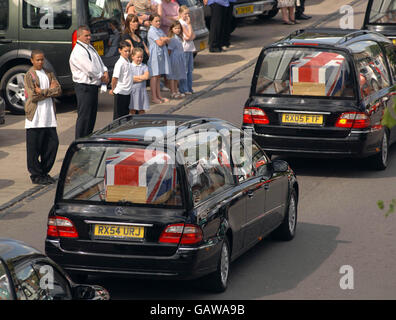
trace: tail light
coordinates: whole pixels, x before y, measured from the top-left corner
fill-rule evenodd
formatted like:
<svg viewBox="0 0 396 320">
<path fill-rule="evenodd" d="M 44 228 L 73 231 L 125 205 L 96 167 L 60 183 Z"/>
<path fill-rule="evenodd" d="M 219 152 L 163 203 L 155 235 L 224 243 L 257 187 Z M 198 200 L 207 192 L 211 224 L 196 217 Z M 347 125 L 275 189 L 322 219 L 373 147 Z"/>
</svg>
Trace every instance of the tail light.
<svg viewBox="0 0 396 320">
<path fill-rule="evenodd" d="M 361 112 L 345 112 L 347 113 L 342 113 L 340 117 L 337 120 L 335 125 L 336 127 L 347 128 L 366 128 L 370 126 L 370 120 L 369 118 L 365 113 Z"/>
<path fill-rule="evenodd" d="M 75 227 L 72 222 L 72 221 L 67 218 L 58 216 L 54 216 L 49 218 L 48 221 L 47 236 L 55 237 L 72 238 L 78 238 L 78 233 Z"/>
<path fill-rule="evenodd" d="M 245 107 L 243 113 L 243 123 L 246 124 L 269 124 L 269 120 L 266 114 L 261 108 L 255 107 Z"/>
<path fill-rule="evenodd" d="M 74 48 L 77 43 L 77 30 L 75 30 L 72 35 L 72 49 L 74 49 Z"/>
<path fill-rule="evenodd" d="M 159 243 L 172 243 L 189 244 L 193 244 L 201 242 L 203 238 L 203 234 L 201 229 L 198 225 L 179 223 L 181 224 L 174 224 L 167 226 L 160 236 Z"/>
</svg>

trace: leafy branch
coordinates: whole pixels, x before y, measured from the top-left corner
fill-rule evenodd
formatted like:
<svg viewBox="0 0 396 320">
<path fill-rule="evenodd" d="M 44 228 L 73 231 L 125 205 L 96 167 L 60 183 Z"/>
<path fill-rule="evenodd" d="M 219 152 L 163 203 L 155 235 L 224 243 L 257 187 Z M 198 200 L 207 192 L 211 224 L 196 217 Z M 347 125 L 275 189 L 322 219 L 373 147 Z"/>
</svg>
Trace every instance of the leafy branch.
<svg viewBox="0 0 396 320">
<path fill-rule="evenodd" d="M 391 214 L 395 212 L 396 203 L 396 199 L 392 199 L 390 203 L 389 204 L 389 208 L 388 206 L 387 210 L 385 214 L 385 217 L 387 217 Z M 378 202 L 377 200 L 377 204 L 380 210 L 386 210 L 384 201 L 383 200 L 379 200 Z"/>
</svg>

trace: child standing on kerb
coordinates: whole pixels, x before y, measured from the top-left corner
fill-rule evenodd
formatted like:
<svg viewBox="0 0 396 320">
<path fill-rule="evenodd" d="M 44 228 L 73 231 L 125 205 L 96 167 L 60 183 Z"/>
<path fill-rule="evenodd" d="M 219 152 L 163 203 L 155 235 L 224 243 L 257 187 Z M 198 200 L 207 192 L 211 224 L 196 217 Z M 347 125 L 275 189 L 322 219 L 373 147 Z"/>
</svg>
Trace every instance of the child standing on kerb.
<svg viewBox="0 0 396 320">
<path fill-rule="evenodd" d="M 114 67 L 112 79 L 111 83 L 112 89 L 108 92 L 112 95 L 114 95 L 114 107 L 113 120 L 126 115 L 129 114 L 129 106 L 130 102 L 133 83 L 133 78 L 131 66 L 129 59 L 131 47 L 130 43 L 126 41 L 121 41 L 119 44 L 119 49 L 120 57 Z"/>
<path fill-rule="evenodd" d="M 178 81 L 186 79 L 187 75 L 185 59 L 182 38 L 182 27 L 179 21 L 175 21 L 170 27 L 169 34 L 170 41 L 168 45 L 168 49 L 170 57 L 171 71 L 168 77 L 170 81 L 171 93 L 171 98 L 178 99 L 186 96 L 178 91 Z"/>
<path fill-rule="evenodd" d="M 167 76 L 170 72 L 170 67 L 168 51 L 166 47 L 170 40 L 164 33 L 160 28 L 160 16 L 157 14 L 152 14 L 149 19 L 151 24 L 148 34 L 148 39 L 150 55 L 148 62 L 148 66 L 150 75 L 151 76 L 150 83 L 152 98 L 153 103 L 160 103 L 169 102 L 170 99 L 162 98 L 160 90 L 160 76 L 166 74 Z"/>
<path fill-rule="evenodd" d="M 180 80 L 179 86 L 180 92 L 189 95 L 193 93 L 192 84 L 192 75 L 194 67 L 194 58 L 193 54 L 196 49 L 193 41 L 195 38 L 195 34 L 191 23 L 190 12 L 188 6 L 182 5 L 179 9 L 179 17 L 180 17 L 179 21 L 182 25 L 183 37 L 183 47 L 184 51 L 187 74 L 186 80 Z"/>
<path fill-rule="evenodd" d="M 25 125 L 26 133 L 27 167 L 33 184 L 47 185 L 56 182 L 49 174 L 55 161 L 59 144 L 59 141 L 56 129 L 57 125 L 55 110 L 55 104 L 53 98 L 61 95 L 61 87 L 54 74 L 48 71 L 43 68 L 45 59 L 44 54 L 41 50 L 33 50 L 31 54 L 31 60 L 32 66 L 27 72 L 24 77 L 25 95 L 25 110 L 26 116 Z"/>
<path fill-rule="evenodd" d="M 131 67 L 133 79 L 133 83 L 131 96 L 129 108 L 131 114 L 144 114 L 149 108 L 149 100 L 146 87 L 146 82 L 149 78 L 149 71 L 147 65 L 142 63 L 144 54 L 143 49 L 136 47 L 132 51 L 132 62 Z"/>
</svg>

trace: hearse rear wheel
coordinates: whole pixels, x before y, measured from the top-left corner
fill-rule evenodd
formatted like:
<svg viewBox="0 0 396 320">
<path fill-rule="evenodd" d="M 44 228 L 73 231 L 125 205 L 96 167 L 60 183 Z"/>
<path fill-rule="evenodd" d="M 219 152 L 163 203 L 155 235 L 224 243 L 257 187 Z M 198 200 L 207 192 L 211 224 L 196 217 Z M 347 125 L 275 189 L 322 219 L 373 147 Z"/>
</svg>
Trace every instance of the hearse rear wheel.
<svg viewBox="0 0 396 320">
<path fill-rule="evenodd" d="M 371 162 L 374 169 L 379 170 L 384 170 L 387 168 L 389 157 L 388 159 L 389 153 L 389 147 L 388 134 L 386 130 L 384 130 L 382 139 L 381 141 L 380 152 L 375 155 L 371 157 Z"/>
<path fill-rule="evenodd" d="M 230 265 L 230 258 L 231 260 L 230 254 L 229 243 L 227 237 L 223 241 L 220 253 L 218 265 L 216 271 L 208 276 L 205 280 L 208 287 L 211 291 L 218 293 L 224 292 L 227 289 L 229 273 Z"/>
</svg>

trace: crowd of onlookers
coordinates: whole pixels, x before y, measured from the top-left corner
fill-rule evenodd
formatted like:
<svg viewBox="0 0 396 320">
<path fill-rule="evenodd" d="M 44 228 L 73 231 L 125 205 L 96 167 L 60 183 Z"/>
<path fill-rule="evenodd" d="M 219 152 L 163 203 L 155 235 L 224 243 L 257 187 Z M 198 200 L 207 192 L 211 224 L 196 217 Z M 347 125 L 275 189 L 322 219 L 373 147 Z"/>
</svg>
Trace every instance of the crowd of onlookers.
<svg viewBox="0 0 396 320">
<path fill-rule="evenodd" d="M 193 54 L 196 50 L 193 40 L 195 36 L 188 7 L 173 0 L 130 0 L 126 8 L 124 25 L 120 27 L 116 21 L 109 23 L 113 32 L 109 40 L 109 49 L 105 55 L 113 56 L 118 51 L 120 56 L 114 67 L 111 80 L 108 70 L 97 51 L 91 44 L 91 32 L 88 26 L 80 26 L 77 31 L 77 40 L 69 59 L 77 102 L 77 119 L 75 129 L 75 139 L 84 137 L 92 133 L 95 125 L 98 105 L 98 92 L 107 92 L 107 85 L 111 85 L 110 94 L 114 96 L 114 119 L 130 114 L 141 114 L 147 111 L 150 103 L 145 84 L 150 84 L 152 103 L 161 104 L 170 101 L 161 95 L 161 86 L 171 91 L 171 99 L 177 99 L 193 94 L 192 82 L 193 62 Z M 45 54 L 40 50 L 34 50 L 31 55 L 32 68 L 25 74 L 25 104 L 26 118 L 25 123 L 27 142 L 27 162 L 31 180 L 35 184 L 47 184 L 54 183 L 54 179 L 48 175 L 54 163 L 59 143 L 56 129 L 57 123 L 53 98 L 61 94 L 61 88 L 54 74 L 44 69 Z M 203 0 L 211 9 L 211 21 L 209 37 L 209 52 L 221 52 L 230 45 L 231 22 L 233 11 L 233 3 L 237 0 Z M 278 0 L 278 6 L 281 10 L 284 24 L 296 24 L 298 19 L 310 19 L 304 13 L 304 0 Z"/>
</svg>

